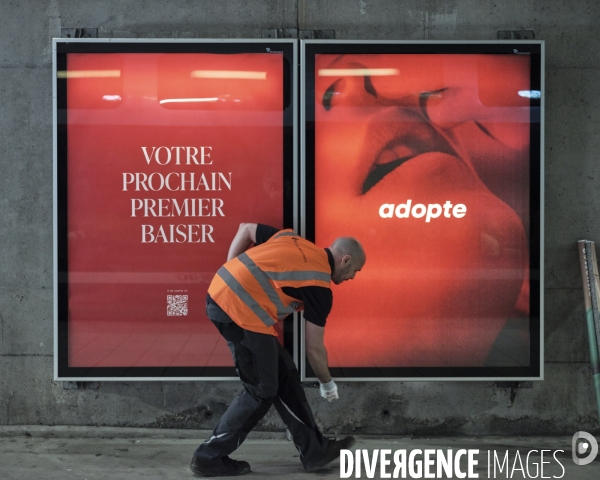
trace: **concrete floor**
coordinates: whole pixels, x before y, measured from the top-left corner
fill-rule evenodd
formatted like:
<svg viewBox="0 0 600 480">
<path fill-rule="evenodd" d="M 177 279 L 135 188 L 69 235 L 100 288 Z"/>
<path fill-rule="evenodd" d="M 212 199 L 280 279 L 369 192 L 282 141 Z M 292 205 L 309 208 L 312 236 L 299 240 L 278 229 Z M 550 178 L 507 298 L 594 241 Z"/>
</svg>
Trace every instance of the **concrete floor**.
<svg viewBox="0 0 600 480">
<path fill-rule="evenodd" d="M 188 466 L 192 453 L 200 441 L 207 437 L 208 431 L 128 429 L 87 427 L 0 427 L 0 480 L 25 479 L 57 479 L 164 480 L 194 478 Z M 360 436 L 352 450 L 367 449 L 371 456 L 375 449 L 405 450 L 409 452 L 415 449 L 441 449 L 445 454 L 449 448 L 455 452 L 460 449 L 478 449 L 480 453 L 474 457 L 479 462 L 473 471 L 481 478 L 542 478 L 539 471 L 541 449 L 552 451 L 544 453 L 543 478 L 562 478 L 569 480 L 594 480 L 600 478 L 600 455 L 588 466 L 576 466 L 571 457 L 571 437 L 527 437 L 523 438 L 487 437 L 420 438 Z M 253 471 L 244 478 L 251 479 L 289 479 L 342 478 L 338 461 L 329 468 L 314 474 L 305 473 L 302 469 L 294 445 L 286 440 L 284 434 L 253 432 L 232 458 L 249 461 Z M 497 465 L 495 475 L 492 467 L 488 476 L 487 458 L 489 450 L 493 460 L 494 450 L 501 463 L 508 451 L 508 461 L 502 472 Z M 367 476 L 362 463 L 362 478 L 382 478 L 378 465 L 374 476 Z M 461 470 L 467 472 L 466 457 L 462 457 Z M 386 471 L 393 475 L 394 461 L 390 455 L 391 465 Z M 357 478 L 354 471 L 349 478 Z M 435 476 L 435 465 L 432 470 Z"/>
</svg>

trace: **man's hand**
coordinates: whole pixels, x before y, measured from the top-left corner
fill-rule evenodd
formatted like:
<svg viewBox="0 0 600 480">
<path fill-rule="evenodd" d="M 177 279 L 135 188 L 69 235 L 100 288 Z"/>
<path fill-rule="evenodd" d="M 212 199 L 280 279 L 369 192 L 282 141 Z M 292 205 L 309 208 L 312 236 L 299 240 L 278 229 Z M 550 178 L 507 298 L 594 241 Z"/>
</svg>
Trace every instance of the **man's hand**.
<svg viewBox="0 0 600 480">
<path fill-rule="evenodd" d="M 320 383 L 320 393 L 322 397 L 330 402 L 339 398 L 337 385 L 335 384 L 334 379 L 326 383 Z"/>
</svg>

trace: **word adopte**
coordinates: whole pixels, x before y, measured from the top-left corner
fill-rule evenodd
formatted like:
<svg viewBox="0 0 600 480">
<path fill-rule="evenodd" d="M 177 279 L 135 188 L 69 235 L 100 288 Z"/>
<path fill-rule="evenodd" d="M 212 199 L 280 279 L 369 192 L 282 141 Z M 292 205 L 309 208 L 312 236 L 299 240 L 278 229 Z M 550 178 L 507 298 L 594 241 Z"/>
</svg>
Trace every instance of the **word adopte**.
<svg viewBox="0 0 600 480">
<path fill-rule="evenodd" d="M 425 222 L 428 223 L 433 219 L 438 218 L 442 215 L 446 218 L 463 218 L 467 212 L 467 207 L 463 204 L 458 204 L 454 205 L 448 200 L 443 205 L 437 204 L 430 204 L 426 205 L 418 203 L 411 207 L 412 203 L 412 199 L 408 199 L 406 203 L 402 203 L 397 205 L 393 204 L 383 204 L 379 209 L 379 215 L 383 218 L 393 218 L 394 214 L 398 218 L 410 218 L 411 216 L 415 218 L 421 218 L 425 217 Z"/>
</svg>

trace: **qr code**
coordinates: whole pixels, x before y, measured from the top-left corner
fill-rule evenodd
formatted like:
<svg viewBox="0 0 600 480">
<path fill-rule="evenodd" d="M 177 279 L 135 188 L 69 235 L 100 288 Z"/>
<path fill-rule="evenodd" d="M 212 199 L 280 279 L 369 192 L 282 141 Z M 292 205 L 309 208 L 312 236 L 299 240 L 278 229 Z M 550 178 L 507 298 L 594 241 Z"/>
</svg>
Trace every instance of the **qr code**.
<svg viewBox="0 0 600 480">
<path fill-rule="evenodd" d="M 188 312 L 188 295 L 167 295 L 167 316 L 187 316 Z"/>
</svg>

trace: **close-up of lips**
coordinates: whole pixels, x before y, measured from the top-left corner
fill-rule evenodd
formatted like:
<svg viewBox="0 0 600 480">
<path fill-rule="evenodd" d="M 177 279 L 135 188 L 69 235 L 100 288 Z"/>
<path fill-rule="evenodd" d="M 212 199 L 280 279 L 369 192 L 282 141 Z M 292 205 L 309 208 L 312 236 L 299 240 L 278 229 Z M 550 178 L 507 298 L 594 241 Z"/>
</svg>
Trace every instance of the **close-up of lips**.
<svg viewBox="0 0 600 480">
<path fill-rule="evenodd" d="M 504 57 L 498 66 L 476 56 L 459 58 L 448 55 L 414 55 L 407 60 L 405 55 L 318 55 L 316 63 L 315 116 L 315 230 L 317 243 L 326 243 L 337 234 L 353 235 L 360 239 L 366 249 L 368 261 L 356 279 L 334 292 L 335 300 L 325 339 L 333 367 L 473 366 L 522 365 L 529 361 L 528 317 L 529 313 L 528 188 L 520 188 L 528 178 L 529 123 L 523 121 L 523 103 L 515 91 L 514 106 L 499 87 L 503 81 L 492 74 L 507 65 Z M 443 214 L 427 222 L 417 216 L 382 218 L 378 213 L 381 206 L 408 203 L 425 205 L 463 204 L 467 211 L 462 219 Z M 521 72 L 504 87 L 527 89 L 528 71 L 520 58 L 512 66 Z M 501 352 L 510 329 L 510 356 Z M 384 66 L 396 75 L 368 75 L 383 71 Z M 338 69 L 342 74 L 338 79 L 331 75 Z M 496 98 L 485 92 L 497 89 Z M 318 76 L 326 68 L 327 76 Z"/>
<path fill-rule="evenodd" d="M 456 152 L 440 131 L 435 128 L 422 114 L 420 109 L 391 107 L 386 107 L 383 112 L 374 116 L 369 122 L 363 154 L 363 158 L 367 158 L 375 152 L 375 157 L 370 165 L 370 169 L 362 185 L 362 193 L 365 194 L 387 175 L 408 161 L 415 159 L 422 154 L 430 152 L 439 152 L 457 156 Z"/>
</svg>

